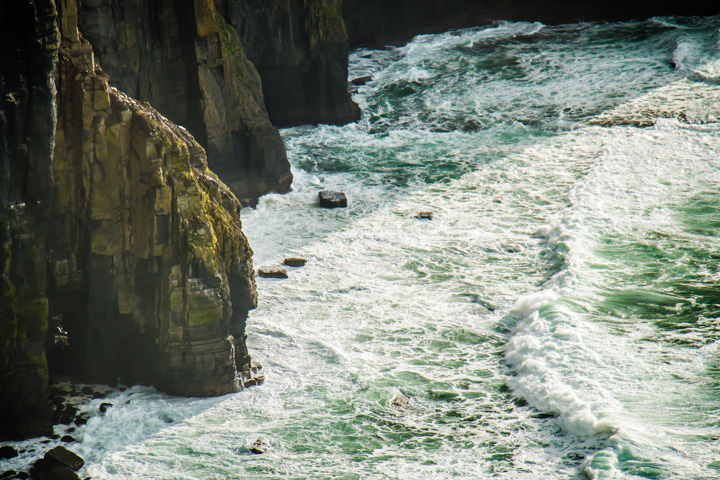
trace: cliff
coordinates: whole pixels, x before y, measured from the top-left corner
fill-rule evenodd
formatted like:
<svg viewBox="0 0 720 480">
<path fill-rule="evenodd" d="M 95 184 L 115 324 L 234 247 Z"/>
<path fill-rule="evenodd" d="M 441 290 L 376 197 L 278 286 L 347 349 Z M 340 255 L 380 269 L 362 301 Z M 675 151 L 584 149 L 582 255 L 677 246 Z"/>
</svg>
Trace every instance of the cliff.
<svg viewBox="0 0 720 480">
<path fill-rule="evenodd" d="M 26 437 L 44 433 L 49 428 L 50 416 L 47 393 L 48 373 L 44 347 L 48 315 L 48 300 L 46 295 L 45 230 L 48 219 L 52 189 L 51 163 L 55 123 L 55 93 L 54 74 L 58 44 L 55 7 L 51 0 L 5 0 L 0 9 L 0 438 L 12 436 Z"/>
<path fill-rule="evenodd" d="M 212 0 L 161 0 L 150 2 L 115 0 L 81 0 L 78 10 L 79 29 L 92 45 L 99 62 L 110 77 L 110 84 L 134 98 L 147 102 L 173 122 L 184 126 L 206 150 L 210 166 L 240 199 L 252 204 L 263 193 L 288 191 L 292 180 L 284 146 L 277 130 L 270 122 L 265 107 L 260 79 L 253 65 L 248 59 L 236 32 L 217 12 Z"/>
<path fill-rule="evenodd" d="M 0 114 L 0 194 L 0 268 L 1 321 L 0 340 L 0 437 L 25 437 L 48 432 L 50 416 L 47 392 L 49 372 L 70 373 L 92 382 L 151 383 L 170 393 L 186 395 L 214 395 L 237 391 L 250 375 L 250 360 L 245 343 L 245 319 L 257 302 L 250 248 L 241 230 L 239 201 L 208 167 L 205 151 L 185 129 L 171 122 L 146 103 L 139 102 L 107 84 L 109 78 L 95 61 L 92 47 L 78 32 L 75 0 L 61 0 L 56 8 L 52 1 L 13 0 L 0 8 L 2 110 Z M 69 346 L 54 345 L 54 332 L 48 332 L 48 319 L 61 317 Z"/>
<path fill-rule="evenodd" d="M 265 103 L 270 118 L 276 126 L 289 126 L 307 124 L 344 124 L 358 120 L 360 114 L 359 108 L 350 98 L 347 86 L 348 64 L 348 44 L 340 0 L 279 0 L 272 2 L 257 0 L 216 0 L 218 9 L 237 32 L 248 56 L 259 72 L 265 94 Z"/>
</svg>

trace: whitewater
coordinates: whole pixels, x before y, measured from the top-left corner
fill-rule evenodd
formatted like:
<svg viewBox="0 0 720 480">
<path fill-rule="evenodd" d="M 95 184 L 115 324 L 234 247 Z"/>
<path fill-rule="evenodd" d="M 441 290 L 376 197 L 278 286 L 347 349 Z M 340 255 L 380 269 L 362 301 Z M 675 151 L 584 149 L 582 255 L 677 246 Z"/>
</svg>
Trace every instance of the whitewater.
<svg viewBox="0 0 720 480">
<path fill-rule="evenodd" d="M 81 412 L 96 413 L 103 402 L 114 405 L 71 433 L 79 442 L 66 445 L 88 461 L 82 473 L 95 479 L 258 479 L 262 478 L 403 479 L 427 478 L 510 479 L 712 479 L 720 473 L 720 18 L 663 18 L 634 22 L 561 25 L 501 22 L 478 28 L 417 37 L 405 46 L 351 52 L 349 79 L 372 75 L 372 81 L 353 92 L 364 113 L 359 123 L 343 126 L 305 126 L 282 130 L 295 178 L 290 194 L 263 196 L 256 208 L 243 210 L 243 228 L 254 250 L 255 266 L 277 263 L 289 255 L 307 258 L 306 267 L 290 268 L 288 280 L 258 279 L 259 306 L 248 318 L 248 344 L 254 360 L 262 364 L 266 384 L 220 398 L 190 399 L 167 396 L 148 387 L 133 387 L 81 405 Z M 317 206 L 317 192 L 328 189 L 347 192 L 349 208 L 328 210 Z M 269 446 L 265 454 L 253 455 L 249 449 L 257 439 Z M 432 220 L 414 218 L 421 211 L 433 211 Z M 404 408 L 393 404 L 399 395 L 410 399 Z M 22 454 L 10 468 L 28 461 Z"/>
</svg>

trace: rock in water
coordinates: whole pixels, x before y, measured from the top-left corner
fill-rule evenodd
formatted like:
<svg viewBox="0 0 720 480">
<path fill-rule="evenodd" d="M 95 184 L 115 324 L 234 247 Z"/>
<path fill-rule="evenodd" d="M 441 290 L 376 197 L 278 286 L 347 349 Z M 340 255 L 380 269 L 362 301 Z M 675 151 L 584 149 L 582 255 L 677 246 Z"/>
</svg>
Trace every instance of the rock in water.
<svg viewBox="0 0 720 480">
<path fill-rule="evenodd" d="M 401 392 L 397 392 L 390 400 L 390 405 L 398 409 L 399 410 L 403 411 L 407 410 L 410 406 L 412 399 L 406 395 Z"/>
<path fill-rule="evenodd" d="M 290 266 L 293 267 L 300 267 L 305 265 L 306 264 L 306 260 L 305 258 L 297 257 L 288 257 L 284 259 L 284 265 Z"/>
<path fill-rule="evenodd" d="M 332 191 L 320 191 L 319 196 L 320 206 L 324 208 L 332 208 L 347 207 L 347 203 L 348 204 L 346 195 L 342 192 Z"/>
<path fill-rule="evenodd" d="M 83 459 L 73 452 L 61 446 L 58 446 L 47 452 L 43 458 L 46 465 L 50 467 L 59 466 L 64 466 L 76 471 L 83 467 L 84 463 Z"/>
<path fill-rule="evenodd" d="M 258 276 L 266 278 L 288 278 L 287 269 L 279 265 L 270 265 L 266 266 L 261 266 L 258 270 Z"/>
<path fill-rule="evenodd" d="M 362 86 L 367 84 L 368 82 L 372 80 L 373 76 L 361 76 L 363 77 L 359 77 L 355 78 L 351 81 L 352 85 L 358 86 Z"/>
<path fill-rule="evenodd" d="M 421 211 L 416 214 L 413 218 L 422 219 L 432 220 L 434 215 L 435 214 L 431 211 Z"/>
<path fill-rule="evenodd" d="M 251 445 L 250 449 L 249 449 L 251 453 L 256 454 L 264 454 L 270 446 L 266 443 L 259 439 L 258 439 Z"/>
</svg>

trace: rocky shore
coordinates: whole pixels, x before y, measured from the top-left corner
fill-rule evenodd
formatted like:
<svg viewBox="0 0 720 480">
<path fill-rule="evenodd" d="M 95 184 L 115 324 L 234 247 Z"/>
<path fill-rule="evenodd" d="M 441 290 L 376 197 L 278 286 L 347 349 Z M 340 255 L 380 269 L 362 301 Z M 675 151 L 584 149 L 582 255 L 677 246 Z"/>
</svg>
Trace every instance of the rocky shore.
<svg viewBox="0 0 720 480">
<path fill-rule="evenodd" d="M 360 111 L 348 92 L 348 49 L 362 45 L 377 46 L 406 39 L 411 35 L 481 24 L 497 18 L 553 22 L 647 17 L 653 15 L 718 13 L 706 6 L 606 3 L 598 8 L 560 1 L 499 3 L 447 0 L 434 2 L 334 0 L 158 0 L 153 2 L 113 0 L 5 0 L 0 7 L 0 441 L 54 434 L 54 425 L 85 421 L 50 389 L 51 377 L 66 376 L 96 384 L 152 385 L 171 394 L 194 396 L 222 395 L 263 382 L 245 344 L 247 313 L 257 305 L 252 250 L 242 231 L 239 210 L 269 192 L 287 192 L 293 179 L 278 127 L 316 123 L 343 124 L 359 119 Z M 333 207 L 347 206 L 347 198 L 331 202 Z M 419 212 L 418 218 L 432 220 L 432 212 Z"/>
</svg>

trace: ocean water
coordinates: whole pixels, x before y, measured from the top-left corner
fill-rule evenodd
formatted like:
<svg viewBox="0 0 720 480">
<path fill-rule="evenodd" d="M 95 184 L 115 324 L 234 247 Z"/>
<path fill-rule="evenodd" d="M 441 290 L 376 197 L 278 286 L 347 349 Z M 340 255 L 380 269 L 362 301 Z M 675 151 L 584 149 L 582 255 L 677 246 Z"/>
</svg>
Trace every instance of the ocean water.
<svg viewBox="0 0 720 480">
<path fill-rule="evenodd" d="M 115 405 L 72 433 L 79 441 L 68 446 L 88 460 L 82 473 L 95 479 L 308 479 L 466 478 L 471 479 L 720 479 L 720 18 L 667 18 L 636 22 L 546 26 L 539 23 L 507 23 L 416 38 L 405 47 L 351 52 L 350 79 L 371 74 L 374 79 L 353 94 L 364 111 L 358 124 L 293 128 L 282 131 L 295 176 L 292 193 L 265 196 L 255 209 L 243 210 L 244 229 L 255 251 L 255 266 L 281 262 L 286 255 L 307 257 L 307 266 L 291 269 L 287 280 L 258 279 L 260 306 L 249 315 L 249 347 L 266 374 L 265 385 L 216 399 L 182 399 L 137 386 L 82 405 L 91 414 L 105 401 Z M 347 209 L 324 210 L 317 206 L 318 190 L 343 190 L 351 200 Z M 270 446 L 263 456 L 248 452 L 257 439 Z M 419 211 L 433 211 L 433 220 L 413 218 Z"/>
</svg>

